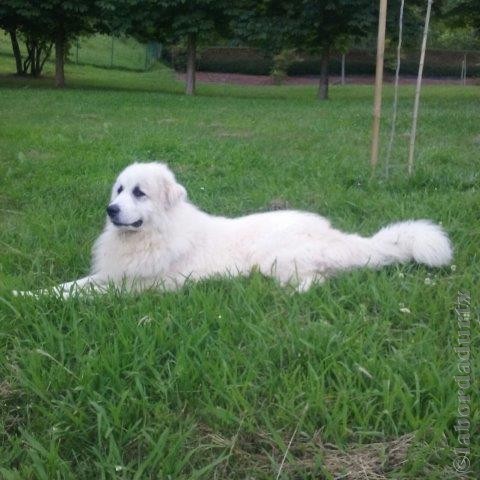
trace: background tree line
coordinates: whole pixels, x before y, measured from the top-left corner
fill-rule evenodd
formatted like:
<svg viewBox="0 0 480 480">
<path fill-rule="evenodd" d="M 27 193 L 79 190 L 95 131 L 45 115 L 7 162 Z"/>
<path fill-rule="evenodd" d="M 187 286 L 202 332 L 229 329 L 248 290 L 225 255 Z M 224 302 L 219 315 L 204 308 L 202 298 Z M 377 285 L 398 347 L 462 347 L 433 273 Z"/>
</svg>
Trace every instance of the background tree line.
<svg viewBox="0 0 480 480">
<path fill-rule="evenodd" d="M 46 61 L 53 50 L 55 59 L 55 85 L 62 88 L 65 84 L 64 64 L 68 48 L 78 37 L 95 33 L 131 36 L 143 42 L 157 41 L 167 45 L 181 45 L 185 46 L 186 94 L 194 94 L 197 46 L 228 38 L 242 45 L 256 46 L 277 56 L 280 65 L 299 54 L 321 54 L 321 71 L 318 94 L 319 99 L 328 99 L 329 74 L 328 70 L 329 58 L 335 52 L 347 51 L 350 46 L 376 36 L 378 12 L 378 1 L 374 0 L 121 0 L 84 0 L 70 1 L 48 0 L 40 2 L 33 0 L 2 0 L 0 7 L 0 27 L 10 36 L 17 74 L 39 76 Z M 434 3 L 437 17 L 447 27 L 468 28 L 478 34 L 480 30 L 480 2 L 476 0 L 438 0 Z M 421 30 L 426 0 L 407 0 L 404 25 L 406 47 L 417 44 Z M 390 40 L 395 41 L 400 0 L 391 0 L 389 4 L 387 29 Z M 25 44 L 23 55 L 20 42 Z"/>
</svg>

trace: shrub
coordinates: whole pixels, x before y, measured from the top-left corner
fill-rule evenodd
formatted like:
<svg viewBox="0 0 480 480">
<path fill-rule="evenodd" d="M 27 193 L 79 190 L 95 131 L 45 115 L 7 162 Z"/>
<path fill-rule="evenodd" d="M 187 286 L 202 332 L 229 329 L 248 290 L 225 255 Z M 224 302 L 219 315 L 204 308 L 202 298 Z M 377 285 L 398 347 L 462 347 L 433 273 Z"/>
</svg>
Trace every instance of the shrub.
<svg viewBox="0 0 480 480">
<path fill-rule="evenodd" d="M 273 67 L 271 72 L 271 76 L 273 80 L 274 84 L 281 85 L 285 79 L 287 75 L 288 70 L 292 64 L 296 61 L 300 61 L 300 58 L 295 49 L 284 49 L 278 54 L 273 57 Z"/>
</svg>

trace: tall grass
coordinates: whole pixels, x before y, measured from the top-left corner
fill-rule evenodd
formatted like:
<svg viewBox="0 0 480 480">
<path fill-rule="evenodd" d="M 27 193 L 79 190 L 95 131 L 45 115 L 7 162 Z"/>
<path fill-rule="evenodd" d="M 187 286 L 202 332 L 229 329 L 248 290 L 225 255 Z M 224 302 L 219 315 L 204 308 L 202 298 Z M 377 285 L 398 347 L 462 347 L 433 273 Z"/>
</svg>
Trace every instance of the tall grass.
<svg viewBox="0 0 480 480">
<path fill-rule="evenodd" d="M 367 181 L 372 89 L 368 87 L 333 87 L 331 102 L 315 103 L 313 87 L 247 87 L 200 85 L 197 98 L 181 96 L 182 86 L 163 68 L 141 74 L 68 66 L 69 89 L 60 92 L 48 88 L 48 81 L 20 81 L 1 77 L 0 215 L 0 476 L 6 479 L 99 478 L 229 478 L 275 478 L 281 467 L 280 478 L 330 478 L 343 472 L 327 468 L 330 443 L 350 456 L 359 447 L 415 435 L 404 462 L 396 466 L 378 452 L 378 471 L 386 478 L 454 478 L 451 462 L 457 438 L 454 428 L 458 405 L 455 305 L 459 291 L 470 291 L 473 311 L 478 308 L 479 100 L 476 88 L 426 86 L 421 110 L 415 175 L 406 179 L 405 164 L 413 89 L 401 87 L 398 133 L 390 180 Z M 392 220 L 426 217 L 443 223 L 455 245 L 455 268 L 433 270 L 414 265 L 344 274 L 303 295 L 293 295 L 255 273 L 245 279 L 219 279 L 192 284 L 175 293 L 115 294 L 65 301 L 49 298 L 37 300 L 12 297 L 11 289 L 35 289 L 79 277 L 88 270 L 91 245 L 102 226 L 110 185 L 118 171 L 133 160 L 166 160 L 189 191 L 190 199 L 208 212 L 235 215 L 266 209 L 277 201 L 327 215 L 337 227 L 368 235 Z M 477 381 L 476 376 L 471 394 L 471 472 L 479 472 Z M 479 348 L 478 323 L 472 322 L 472 353 Z M 478 372 L 479 356 L 472 355 L 472 368 Z M 5 72 L 7 59 L 0 57 L 0 68 Z"/>
</svg>

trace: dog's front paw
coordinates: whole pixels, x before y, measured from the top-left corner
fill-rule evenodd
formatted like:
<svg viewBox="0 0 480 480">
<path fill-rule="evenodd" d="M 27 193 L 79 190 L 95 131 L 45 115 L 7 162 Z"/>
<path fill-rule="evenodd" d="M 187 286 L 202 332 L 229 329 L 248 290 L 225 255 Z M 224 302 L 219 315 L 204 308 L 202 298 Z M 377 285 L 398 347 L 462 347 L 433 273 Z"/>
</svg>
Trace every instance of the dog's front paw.
<svg viewBox="0 0 480 480">
<path fill-rule="evenodd" d="M 30 297 L 38 299 L 39 297 L 40 296 L 36 293 L 31 291 L 23 291 L 13 290 L 12 292 L 13 296 L 18 297 Z"/>
</svg>

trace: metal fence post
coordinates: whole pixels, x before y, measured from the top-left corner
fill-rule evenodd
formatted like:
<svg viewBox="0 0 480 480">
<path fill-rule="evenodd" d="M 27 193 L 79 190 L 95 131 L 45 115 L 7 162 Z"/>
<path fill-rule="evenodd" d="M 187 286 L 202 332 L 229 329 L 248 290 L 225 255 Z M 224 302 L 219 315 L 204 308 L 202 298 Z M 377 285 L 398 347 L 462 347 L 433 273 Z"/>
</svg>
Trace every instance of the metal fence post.
<svg viewBox="0 0 480 480">
<path fill-rule="evenodd" d="M 461 66 L 461 83 L 464 85 L 466 85 L 467 70 L 467 55 L 465 52 L 464 54 Z"/>
<path fill-rule="evenodd" d="M 114 64 L 114 37 L 112 34 L 111 41 L 111 52 L 110 67 L 112 68 Z"/>
</svg>

